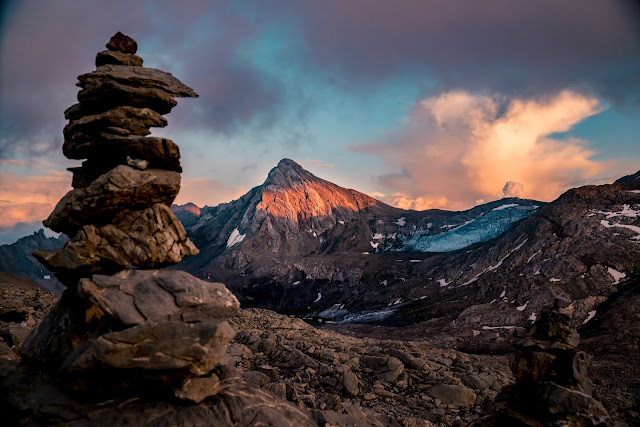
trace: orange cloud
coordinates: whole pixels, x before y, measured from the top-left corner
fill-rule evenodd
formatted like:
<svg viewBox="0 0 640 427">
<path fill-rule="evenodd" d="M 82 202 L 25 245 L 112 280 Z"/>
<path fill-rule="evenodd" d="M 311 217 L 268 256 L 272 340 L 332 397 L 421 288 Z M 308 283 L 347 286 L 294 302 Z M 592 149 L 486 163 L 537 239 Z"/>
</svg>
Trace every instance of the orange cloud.
<svg viewBox="0 0 640 427">
<path fill-rule="evenodd" d="M 57 171 L 48 171 L 47 175 L 27 176 L 22 176 L 3 171 L 0 174 L 0 229 L 9 228 L 19 222 L 27 223 L 44 220 L 51 212 L 61 197 L 72 188 L 70 186 L 71 178 L 70 174 Z"/>
<path fill-rule="evenodd" d="M 414 209 L 438 208 L 461 209 L 473 206 L 477 200 L 490 200 L 507 196 L 527 197 L 546 201 L 551 200 L 578 182 L 584 182 L 602 172 L 607 164 L 591 159 L 595 152 L 589 149 L 585 141 L 569 137 L 562 138 L 555 135 L 567 131 L 586 118 L 603 111 L 598 99 L 566 90 L 553 96 L 537 99 L 509 99 L 497 96 L 474 95 L 460 90 L 424 99 L 416 105 L 402 130 L 394 134 L 386 141 L 354 147 L 355 151 L 378 155 L 403 172 L 379 177 L 382 184 L 402 195 L 391 202 L 400 207 L 408 206 Z"/>
</svg>

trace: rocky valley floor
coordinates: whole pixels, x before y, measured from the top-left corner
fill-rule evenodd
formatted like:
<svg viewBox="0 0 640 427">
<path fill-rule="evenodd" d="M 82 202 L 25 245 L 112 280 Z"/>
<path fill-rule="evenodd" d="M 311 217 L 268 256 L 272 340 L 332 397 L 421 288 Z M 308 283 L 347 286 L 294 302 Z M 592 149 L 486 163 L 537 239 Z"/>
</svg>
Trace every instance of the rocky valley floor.
<svg viewBox="0 0 640 427">
<path fill-rule="evenodd" d="M 492 355 L 470 354 L 454 350 L 434 348 L 426 337 L 398 340 L 400 329 L 331 326 L 318 328 L 299 319 L 260 309 L 246 309 L 229 321 L 237 335 L 228 348 L 226 358 L 218 369 L 223 384 L 239 384 L 209 399 L 224 400 L 230 413 L 256 401 L 269 402 L 274 395 L 290 402 L 311 415 L 318 425 L 465 425 L 478 418 L 484 406 L 493 400 L 506 385 L 514 381 L 509 365 L 510 354 Z M 31 384 L 23 384 L 39 402 L 29 402 L 39 412 L 63 422 L 82 423 L 100 416 L 101 411 L 116 407 L 127 416 L 127 421 L 146 422 L 170 409 L 172 403 L 149 410 L 148 402 L 128 396 L 104 402 L 96 395 L 96 401 L 62 391 L 47 378 L 23 368 L 22 378 L 32 378 Z M 3 275 L 2 292 L 3 299 L 0 373 L 3 379 L 19 365 L 17 347 L 34 322 L 44 316 L 56 300 L 53 295 L 28 287 L 15 276 Z M 632 425 L 639 423 L 640 367 L 632 356 L 619 358 L 601 354 L 594 362 L 589 374 L 595 384 L 594 396 L 602 402 L 615 421 Z M 242 388 L 261 389 L 264 395 L 251 394 L 251 399 L 241 400 Z M 190 422 L 186 411 L 182 422 Z"/>
</svg>

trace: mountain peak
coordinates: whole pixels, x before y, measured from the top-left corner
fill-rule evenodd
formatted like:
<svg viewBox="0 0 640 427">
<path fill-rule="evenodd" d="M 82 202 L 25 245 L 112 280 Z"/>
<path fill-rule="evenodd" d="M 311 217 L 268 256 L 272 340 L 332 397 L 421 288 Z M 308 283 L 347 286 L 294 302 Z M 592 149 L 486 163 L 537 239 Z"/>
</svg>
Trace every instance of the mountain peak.
<svg viewBox="0 0 640 427">
<path fill-rule="evenodd" d="M 320 179 L 306 170 L 296 162 L 288 158 L 284 158 L 279 162 L 277 166 L 270 171 L 264 185 L 273 185 L 277 187 L 283 188 L 311 181 L 321 181 Z"/>
</svg>

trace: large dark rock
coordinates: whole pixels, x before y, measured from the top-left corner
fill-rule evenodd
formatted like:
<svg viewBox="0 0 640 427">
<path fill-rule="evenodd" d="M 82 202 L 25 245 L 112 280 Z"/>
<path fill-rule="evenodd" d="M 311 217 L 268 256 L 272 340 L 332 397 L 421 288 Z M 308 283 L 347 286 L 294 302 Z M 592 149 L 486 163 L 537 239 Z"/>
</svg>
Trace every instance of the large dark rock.
<svg viewBox="0 0 640 427">
<path fill-rule="evenodd" d="M 169 382 L 173 376 L 199 376 L 207 374 L 221 361 L 229 341 L 233 338 L 234 332 L 227 323 L 209 323 L 205 322 L 187 323 L 180 321 L 154 322 L 149 321 L 120 331 L 110 332 L 89 341 L 66 359 L 62 367 L 70 373 L 77 372 L 91 376 L 90 370 L 125 371 L 157 371 L 147 374 L 167 378 Z M 121 375 L 129 375 L 124 372 L 117 372 Z"/>
<path fill-rule="evenodd" d="M 70 273 L 75 271 L 79 274 L 113 272 L 129 266 L 152 268 L 156 268 L 178 263 L 186 256 L 196 255 L 198 251 L 188 238 L 183 227 L 166 205 L 157 204 L 142 211 L 133 212 L 125 210 L 114 216 L 113 223 L 98 227 L 91 225 L 85 226 L 57 252 L 38 251 L 34 253 L 38 260 L 50 270 L 56 272 L 65 270 Z"/>
<path fill-rule="evenodd" d="M 128 166 L 121 165 L 102 175 L 85 188 L 74 189 L 64 196 L 44 223 L 48 227 L 55 231 L 62 232 L 72 237 L 85 225 L 103 225 L 112 221 L 115 216 L 124 210 L 141 210 L 157 203 L 161 203 L 170 206 L 178 193 L 180 185 L 180 173 L 156 169 L 151 169 L 140 171 Z"/>
<path fill-rule="evenodd" d="M 220 322 L 228 319 L 236 314 L 239 308 L 238 300 L 220 283 L 205 282 L 181 271 L 171 270 L 142 270 L 128 269 L 112 276 L 94 275 L 92 279 L 81 279 L 78 292 L 125 325 L 136 325 L 146 321 Z"/>
<path fill-rule="evenodd" d="M 130 54 L 135 54 L 137 50 L 137 42 L 130 37 L 118 31 L 109 41 L 106 45 L 107 49 L 113 51 L 117 51 Z"/>
</svg>

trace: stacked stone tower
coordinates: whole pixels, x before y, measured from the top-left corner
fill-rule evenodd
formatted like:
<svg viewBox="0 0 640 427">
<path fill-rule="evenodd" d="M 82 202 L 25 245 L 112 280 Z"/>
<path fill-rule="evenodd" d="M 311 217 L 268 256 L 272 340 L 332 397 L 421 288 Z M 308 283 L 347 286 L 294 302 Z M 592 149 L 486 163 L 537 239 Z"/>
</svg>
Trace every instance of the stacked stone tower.
<svg viewBox="0 0 640 427">
<path fill-rule="evenodd" d="M 608 414 L 600 402 L 592 397 L 592 384 L 586 374 L 591 358 L 584 352 L 578 350 L 579 336 L 576 330 L 570 326 L 573 313 L 573 308 L 568 300 L 558 297 L 553 306 L 548 307 L 543 311 L 531 330 L 531 336 L 520 343 L 512 359 L 511 368 L 516 380 L 515 384 L 506 386 L 497 400 L 487 408 L 488 414 L 471 425 L 476 426 L 529 426 L 533 427 L 554 426 L 608 426 L 612 424 Z"/>
<path fill-rule="evenodd" d="M 181 166 L 178 146 L 171 140 L 149 136 L 149 128 L 167 126 L 165 115 L 176 105 L 175 97 L 198 97 L 196 93 L 169 73 L 142 66 L 143 60 L 136 55 L 137 43 L 129 37 L 118 32 L 107 44 L 107 50 L 97 54 L 95 71 L 79 76 L 79 103 L 66 110 L 65 117 L 70 120 L 64 131 L 63 153 L 70 159 L 85 159 L 81 167 L 72 168 L 74 189 L 64 196 L 43 224 L 54 230 L 72 237 L 58 252 L 37 252 L 33 254 L 68 287 L 57 305 L 33 332 L 21 349 L 23 360 L 38 368 L 58 375 L 65 386 L 77 390 L 103 391 L 143 389 L 197 402 L 217 392 L 218 377 L 210 372 L 220 361 L 234 333 L 225 320 L 237 313 L 239 302 L 222 284 L 204 282 L 184 272 L 158 269 L 181 261 L 184 257 L 198 252 L 169 208 L 179 191 Z"/>
</svg>

